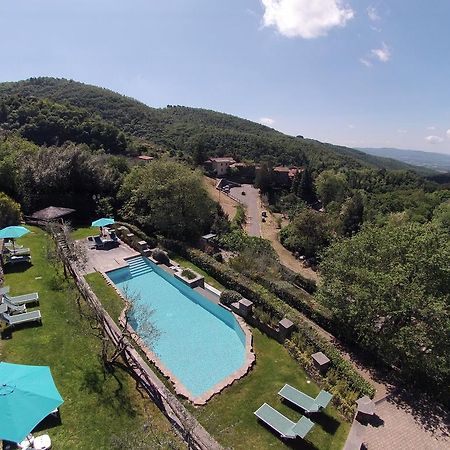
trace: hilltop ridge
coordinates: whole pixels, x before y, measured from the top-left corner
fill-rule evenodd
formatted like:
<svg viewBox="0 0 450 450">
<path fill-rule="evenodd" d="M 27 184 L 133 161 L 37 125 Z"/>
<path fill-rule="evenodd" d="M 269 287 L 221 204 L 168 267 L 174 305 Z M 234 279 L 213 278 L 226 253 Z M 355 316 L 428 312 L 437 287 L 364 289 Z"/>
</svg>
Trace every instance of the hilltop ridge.
<svg viewBox="0 0 450 450">
<path fill-rule="evenodd" d="M 390 159 L 368 155 L 355 149 L 324 143 L 311 139 L 289 136 L 264 125 L 224 113 L 203 109 L 170 105 L 164 108 L 153 108 L 139 101 L 104 88 L 64 79 L 42 77 L 16 82 L 0 83 L 0 99 L 15 96 L 35 97 L 39 99 L 48 99 L 59 104 L 68 105 L 87 111 L 131 137 L 148 142 L 157 151 L 185 152 L 191 155 L 201 152 L 204 157 L 208 156 L 229 154 L 239 159 L 266 160 L 274 164 L 309 164 L 315 171 L 331 168 L 357 168 L 366 167 L 393 170 L 414 170 L 423 175 L 431 172 Z"/>
</svg>

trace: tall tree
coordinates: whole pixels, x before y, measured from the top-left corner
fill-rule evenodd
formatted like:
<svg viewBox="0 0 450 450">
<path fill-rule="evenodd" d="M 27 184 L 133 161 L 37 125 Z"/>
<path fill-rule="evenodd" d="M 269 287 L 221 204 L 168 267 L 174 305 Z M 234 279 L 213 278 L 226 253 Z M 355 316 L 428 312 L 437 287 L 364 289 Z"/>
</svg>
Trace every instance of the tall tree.
<svg viewBox="0 0 450 450">
<path fill-rule="evenodd" d="M 20 205 L 13 200 L 4 193 L 0 192 L 0 228 L 3 228 L 7 226 L 19 224 L 21 218 L 21 214 Z"/>
<path fill-rule="evenodd" d="M 340 215 L 339 214 L 340 233 L 344 236 L 350 236 L 358 232 L 363 222 L 364 208 L 364 203 L 361 195 L 359 192 L 355 192 L 352 196 L 346 199 L 341 208 Z"/>
<path fill-rule="evenodd" d="M 187 241 L 196 239 L 212 225 L 214 208 L 214 203 L 210 200 L 204 187 L 201 174 L 184 165 L 168 159 L 161 159 L 133 169 L 126 177 L 119 193 L 119 197 L 123 202 L 121 213 L 125 219 L 138 225 L 149 231 L 155 231 L 163 234 L 168 237 Z"/>
<path fill-rule="evenodd" d="M 292 251 L 298 252 L 307 257 L 315 256 L 331 241 L 331 230 L 327 215 L 315 211 L 309 208 L 305 208 L 298 213 L 290 224 L 282 230 L 281 237 L 282 244 Z"/>
<path fill-rule="evenodd" d="M 255 182 L 255 186 L 260 189 L 261 193 L 265 194 L 270 192 L 272 188 L 272 169 L 267 162 L 263 162 L 260 167 L 256 174 Z"/>
<path fill-rule="evenodd" d="M 321 266 L 322 281 L 317 295 L 320 300 L 332 310 L 337 321 L 342 324 L 342 330 L 349 339 L 372 351 L 386 363 L 397 365 L 408 377 L 432 381 L 441 386 L 450 381 L 450 346 L 449 342 L 450 318 L 450 242 L 447 231 L 433 224 L 422 224 L 407 222 L 394 222 L 383 227 L 367 226 L 352 238 L 335 242 L 326 250 Z"/>
<path fill-rule="evenodd" d="M 309 168 L 310 167 L 306 167 L 304 171 L 300 172 L 300 177 L 299 182 L 296 193 L 302 199 L 307 202 L 311 203 L 314 198 L 314 185 L 311 172 Z"/>
<path fill-rule="evenodd" d="M 316 190 L 322 202 L 325 207 L 332 202 L 342 203 L 346 197 L 348 190 L 348 184 L 345 175 L 341 173 L 337 173 L 331 170 L 327 170 L 320 173 L 320 175 L 316 179 Z"/>
</svg>

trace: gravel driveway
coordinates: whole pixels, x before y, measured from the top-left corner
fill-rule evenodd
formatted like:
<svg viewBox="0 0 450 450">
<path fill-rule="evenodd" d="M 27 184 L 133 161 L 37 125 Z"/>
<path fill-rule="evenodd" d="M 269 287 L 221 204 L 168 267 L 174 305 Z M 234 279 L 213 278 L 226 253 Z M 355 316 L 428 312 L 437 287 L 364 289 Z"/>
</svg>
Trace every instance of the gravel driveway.
<svg viewBox="0 0 450 450">
<path fill-rule="evenodd" d="M 250 184 L 244 184 L 240 187 L 235 187 L 230 189 L 230 194 L 241 201 L 246 206 L 246 210 L 247 226 L 246 224 L 247 231 L 250 236 L 254 236 L 261 237 L 261 210 L 260 205 L 259 190 L 255 188 Z M 245 195 L 241 194 L 245 191 Z"/>
</svg>

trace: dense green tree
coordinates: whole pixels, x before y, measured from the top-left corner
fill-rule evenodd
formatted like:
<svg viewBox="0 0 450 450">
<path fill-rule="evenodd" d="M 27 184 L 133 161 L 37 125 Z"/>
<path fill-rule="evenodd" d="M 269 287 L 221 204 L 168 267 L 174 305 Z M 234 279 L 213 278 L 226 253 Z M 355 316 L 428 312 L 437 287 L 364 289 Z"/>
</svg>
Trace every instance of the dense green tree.
<svg viewBox="0 0 450 450">
<path fill-rule="evenodd" d="M 342 203 L 348 194 L 348 184 L 345 175 L 342 173 L 337 173 L 331 170 L 327 170 L 320 173 L 320 174 L 316 179 L 316 190 L 320 199 L 325 207 L 332 202 Z"/>
<path fill-rule="evenodd" d="M 342 333 L 365 348 L 370 350 L 387 363 L 397 365 L 407 376 L 448 386 L 450 370 L 450 242 L 447 231 L 432 224 L 425 224 L 397 222 L 388 224 L 384 227 L 368 226 L 350 239 L 335 242 L 325 252 L 321 266 L 322 279 L 317 297 L 333 311 L 335 318 L 342 326 Z"/>
<path fill-rule="evenodd" d="M 119 197 L 123 202 L 121 213 L 123 217 L 150 232 L 156 231 L 169 237 L 187 241 L 194 241 L 204 232 L 209 230 L 213 221 L 214 205 L 203 186 L 201 174 L 179 163 L 169 160 L 162 159 L 154 161 L 143 166 L 134 167 L 126 177 L 120 191 Z"/>
<path fill-rule="evenodd" d="M 309 208 L 305 208 L 299 213 L 298 213 L 290 224 L 282 230 L 280 237 L 283 245 L 293 252 L 297 252 L 308 257 L 316 256 L 324 247 L 328 245 L 331 239 L 331 227 L 327 215 L 322 213 L 317 212 Z"/>
<path fill-rule="evenodd" d="M 123 175 L 114 165 L 109 165 L 109 157 L 102 153 L 94 154 L 86 147 L 69 144 L 63 147 L 42 148 L 32 154 L 26 153 L 19 153 L 16 160 L 15 181 L 17 188 L 17 197 L 27 214 L 50 205 L 72 207 L 77 210 L 80 216 L 86 215 L 90 217 L 94 214 L 100 203 L 103 209 L 106 208 L 105 198 L 112 200 L 119 188 Z"/>
<path fill-rule="evenodd" d="M 300 171 L 300 176 L 298 186 L 296 192 L 297 195 L 306 202 L 311 203 L 313 202 L 315 196 L 314 187 L 314 183 L 312 177 L 311 171 L 309 167 L 306 167 L 301 173 Z"/>
<path fill-rule="evenodd" d="M 265 194 L 270 192 L 272 188 L 272 169 L 267 162 L 263 162 L 260 167 L 256 174 L 255 182 L 255 186 L 260 189 L 261 194 Z"/>
<path fill-rule="evenodd" d="M 33 97 L 11 96 L 0 100 L 0 126 L 5 129 L 19 132 L 23 137 L 40 145 L 61 145 L 68 141 L 87 144 L 94 149 L 103 149 L 109 153 L 125 153 L 129 151 L 127 140 L 124 133 L 114 126 L 104 121 L 100 117 L 82 109 L 73 106 L 58 104 L 48 100 L 39 100 Z"/>
<path fill-rule="evenodd" d="M 20 205 L 5 194 L 0 191 L 0 229 L 12 225 L 16 225 L 20 223 L 21 217 L 21 212 Z"/>
<path fill-rule="evenodd" d="M 352 196 L 347 198 L 342 205 L 341 210 L 339 216 L 339 229 L 340 233 L 344 236 L 350 236 L 358 232 L 363 222 L 364 210 L 364 204 L 362 196 L 359 192 L 355 192 Z"/>
<path fill-rule="evenodd" d="M 448 202 L 443 203 L 436 208 L 433 213 L 433 222 L 437 224 L 437 225 L 450 232 L 450 201 L 446 201 Z"/>
</svg>

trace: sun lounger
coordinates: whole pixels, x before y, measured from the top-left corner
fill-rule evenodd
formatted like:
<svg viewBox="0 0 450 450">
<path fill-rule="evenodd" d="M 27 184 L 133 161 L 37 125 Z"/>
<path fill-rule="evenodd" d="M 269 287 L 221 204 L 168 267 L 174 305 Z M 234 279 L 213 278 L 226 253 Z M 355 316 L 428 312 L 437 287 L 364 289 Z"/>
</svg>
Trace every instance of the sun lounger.
<svg viewBox="0 0 450 450">
<path fill-rule="evenodd" d="M 103 248 L 104 246 L 104 242 L 100 236 L 94 236 L 95 247 L 98 248 Z"/>
<path fill-rule="evenodd" d="M 10 255 L 15 256 L 19 256 L 30 255 L 30 249 L 28 248 L 16 248 L 14 249 L 9 247 L 5 247 L 5 255 L 9 256 Z"/>
<path fill-rule="evenodd" d="M 0 296 L 4 296 L 2 295 L 9 293 L 10 289 L 10 287 L 9 286 L 5 286 L 0 288 Z"/>
<path fill-rule="evenodd" d="M 31 303 L 38 303 L 39 299 L 39 295 L 37 292 L 33 292 L 35 293 L 31 293 L 17 296 L 11 296 L 7 294 L 4 295 L 4 298 L 14 305 L 25 305 Z"/>
<path fill-rule="evenodd" d="M 40 310 L 35 311 L 14 315 L 6 314 L 8 313 L 3 313 L 0 317 L 2 320 L 6 322 L 9 326 L 13 326 L 29 322 L 40 321 L 42 320 Z"/>
<path fill-rule="evenodd" d="M 9 264 L 24 263 L 26 262 L 27 263 L 31 262 L 31 257 L 28 255 L 24 255 L 22 256 L 9 256 L 6 261 L 5 264 Z"/>
<path fill-rule="evenodd" d="M 20 305 L 17 305 L 12 303 L 8 300 L 6 296 L 1 297 L 0 308 L 0 312 L 5 313 L 5 312 L 11 314 L 11 315 L 24 313 L 26 312 L 26 308 L 24 304 Z"/>
<path fill-rule="evenodd" d="M 266 403 L 264 403 L 254 414 L 261 420 L 277 432 L 282 438 L 293 439 L 299 437 L 303 439 L 313 427 L 314 423 L 304 416 L 296 423 L 292 421 Z"/>
<path fill-rule="evenodd" d="M 332 397 L 332 395 L 326 391 L 322 390 L 315 399 L 287 384 L 278 392 L 280 396 L 289 401 L 295 405 L 301 408 L 308 413 L 317 412 L 321 409 L 326 407 L 330 401 Z"/>
</svg>

